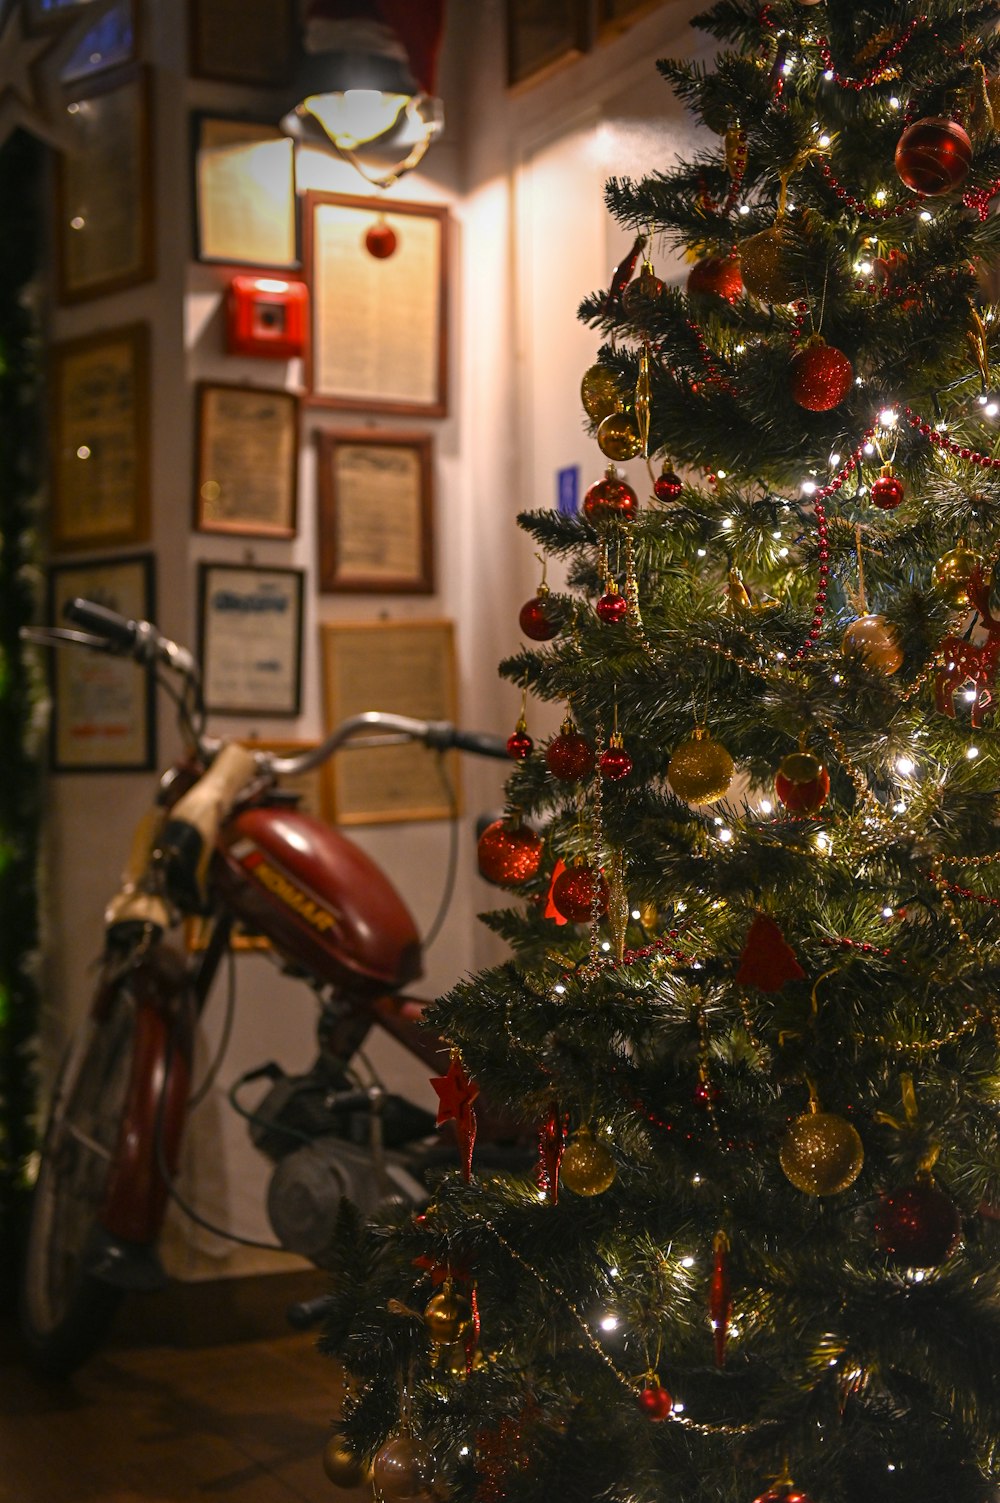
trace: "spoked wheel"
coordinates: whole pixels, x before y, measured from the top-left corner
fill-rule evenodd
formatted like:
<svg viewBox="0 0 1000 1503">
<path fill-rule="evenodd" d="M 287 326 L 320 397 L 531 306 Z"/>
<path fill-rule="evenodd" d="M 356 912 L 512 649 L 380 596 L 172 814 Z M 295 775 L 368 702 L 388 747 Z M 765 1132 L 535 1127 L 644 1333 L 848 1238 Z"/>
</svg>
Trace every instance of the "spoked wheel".
<svg viewBox="0 0 1000 1503">
<path fill-rule="evenodd" d="M 95 1017 L 90 1018 L 72 1046 L 60 1076 L 41 1155 L 28 1232 L 21 1298 L 22 1325 L 36 1369 L 51 1376 L 65 1376 L 79 1366 L 102 1341 L 124 1292 L 97 1277 L 88 1269 L 88 1256 L 100 1234 L 98 1216 L 113 1165 L 131 1074 L 136 1028 L 136 1007 L 126 978 L 114 985 Z"/>
</svg>

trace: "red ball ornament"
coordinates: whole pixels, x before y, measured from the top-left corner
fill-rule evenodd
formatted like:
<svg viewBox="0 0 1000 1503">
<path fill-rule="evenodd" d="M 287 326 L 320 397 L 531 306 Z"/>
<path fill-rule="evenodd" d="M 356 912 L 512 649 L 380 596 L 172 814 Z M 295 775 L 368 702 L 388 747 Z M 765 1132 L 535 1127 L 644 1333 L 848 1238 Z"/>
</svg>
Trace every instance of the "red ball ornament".
<svg viewBox="0 0 1000 1503">
<path fill-rule="evenodd" d="M 552 620 L 550 612 L 550 598 L 549 593 L 546 588 L 524 604 L 519 613 L 519 625 L 523 634 L 531 640 L 540 641 L 551 640 L 559 630 L 558 624 Z"/>
<path fill-rule="evenodd" d="M 679 496 L 683 488 L 683 482 L 673 469 L 664 463 L 661 473 L 654 482 L 653 491 L 657 499 L 664 502 L 672 501 Z"/>
<path fill-rule="evenodd" d="M 903 183 L 914 192 L 936 197 L 951 192 L 963 183 L 970 169 L 972 158 L 972 142 L 966 131 L 954 120 L 941 117 L 928 117 L 911 124 L 901 135 L 895 151 L 895 168 Z"/>
<path fill-rule="evenodd" d="M 598 618 L 605 624 L 614 625 L 622 623 L 628 618 L 628 603 L 625 597 L 613 588 L 598 600 L 595 607 Z"/>
<path fill-rule="evenodd" d="M 826 801 L 830 788 L 829 774 L 818 758 L 806 751 L 799 751 L 783 757 L 775 776 L 775 792 L 780 802 L 792 813 L 804 814 L 816 812 Z"/>
<path fill-rule="evenodd" d="M 624 748 L 621 738 L 613 735 L 610 740 L 609 745 L 601 755 L 599 763 L 602 776 L 610 781 L 620 781 L 628 777 L 633 769 L 633 760 Z"/>
<path fill-rule="evenodd" d="M 530 734 L 517 728 L 507 740 L 506 747 L 507 756 L 513 760 L 524 760 L 531 754 L 534 744 Z"/>
<path fill-rule="evenodd" d="M 595 751 L 590 742 L 567 720 L 563 724 L 558 735 L 549 743 L 545 753 L 546 764 L 553 776 L 561 781 L 573 782 L 589 776 L 595 768 Z"/>
<path fill-rule="evenodd" d="M 738 257 L 732 256 L 710 256 L 699 261 L 691 268 L 687 281 L 687 291 L 689 295 L 714 295 L 733 303 L 744 292 Z"/>
<path fill-rule="evenodd" d="M 875 1218 L 875 1239 L 878 1247 L 897 1266 L 924 1268 L 936 1267 L 943 1263 L 955 1249 L 961 1236 L 961 1222 L 958 1209 L 929 1177 L 913 1184 L 881 1195 Z"/>
<path fill-rule="evenodd" d="M 562 917 L 571 922 L 580 923 L 589 921 L 594 914 L 594 876 L 589 868 L 581 866 L 570 866 L 565 869 L 553 884 L 551 895 L 552 903 Z M 602 874 L 597 873 L 597 916 L 601 917 L 607 912 L 608 900 L 607 884 Z"/>
<path fill-rule="evenodd" d="M 542 855 L 542 840 L 531 828 L 507 818 L 495 821 L 486 827 L 479 839 L 477 849 L 479 870 L 485 879 L 501 886 L 516 886 L 533 878 L 540 868 Z"/>
<path fill-rule="evenodd" d="M 847 356 L 818 337 L 804 346 L 791 360 L 790 383 L 791 394 L 796 403 L 809 411 L 824 412 L 837 407 L 850 391 L 853 381 L 853 368 Z"/>
<path fill-rule="evenodd" d="M 392 256 L 396 249 L 398 242 L 397 235 L 389 225 L 383 222 L 371 227 L 366 233 L 365 244 L 367 250 L 375 259 L 387 259 Z"/>
<path fill-rule="evenodd" d="M 598 527 L 617 521 L 632 521 L 638 513 L 639 505 L 636 492 L 619 474 L 613 466 L 609 466 L 604 476 L 592 484 L 585 493 L 583 501 L 583 511 L 587 520 Z"/>
<path fill-rule="evenodd" d="M 652 1421 L 662 1421 L 669 1417 L 673 1407 L 673 1400 L 668 1391 L 661 1385 L 657 1379 L 648 1380 L 639 1395 L 639 1404 L 645 1415 Z"/>
<path fill-rule="evenodd" d="M 890 473 L 880 475 L 871 485 L 871 498 L 874 505 L 885 510 L 894 510 L 904 500 L 905 492 L 901 479 Z"/>
<path fill-rule="evenodd" d="M 756 1498 L 753 1503 L 812 1503 L 811 1497 L 794 1486 L 787 1487 L 779 1485 Z"/>
</svg>

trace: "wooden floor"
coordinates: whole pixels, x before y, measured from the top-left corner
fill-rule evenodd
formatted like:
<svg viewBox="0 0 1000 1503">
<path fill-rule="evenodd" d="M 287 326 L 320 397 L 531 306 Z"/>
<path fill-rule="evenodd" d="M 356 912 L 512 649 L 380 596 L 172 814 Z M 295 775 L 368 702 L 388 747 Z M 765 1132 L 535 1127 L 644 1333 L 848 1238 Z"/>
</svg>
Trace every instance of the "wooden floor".
<svg viewBox="0 0 1000 1503">
<path fill-rule="evenodd" d="M 69 1381 L 48 1384 L 31 1377 L 19 1352 L 16 1334 L 0 1326 L 0 1503 L 245 1503 L 370 1503 L 371 1488 L 347 1491 L 333 1486 L 322 1469 L 322 1453 L 339 1410 L 340 1394 L 336 1367 L 315 1350 L 315 1334 L 271 1336 L 216 1345 L 119 1345 L 94 1358 Z"/>
</svg>

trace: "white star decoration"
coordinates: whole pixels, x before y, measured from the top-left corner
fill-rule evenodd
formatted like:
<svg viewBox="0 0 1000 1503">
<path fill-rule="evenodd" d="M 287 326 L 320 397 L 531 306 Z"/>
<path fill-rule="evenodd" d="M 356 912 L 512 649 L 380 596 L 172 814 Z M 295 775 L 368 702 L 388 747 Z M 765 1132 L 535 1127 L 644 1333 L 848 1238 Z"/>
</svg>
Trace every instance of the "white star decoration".
<svg viewBox="0 0 1000 1503">
<path fill-rule="evenodd" d="M 8 8 L 0 30 L 0 148 L 17 127 L 21 127 L 54 147 L 65 149 L 71 140 L 70 121 L 66 111 L 67 98 L 59 80 L 60 71 L 88 31 L 111 9 L 115 0 L 94 0 L 55 12 L 42 33 L 34 34 L 26 28 L 24 0 Z"/>
</svg>

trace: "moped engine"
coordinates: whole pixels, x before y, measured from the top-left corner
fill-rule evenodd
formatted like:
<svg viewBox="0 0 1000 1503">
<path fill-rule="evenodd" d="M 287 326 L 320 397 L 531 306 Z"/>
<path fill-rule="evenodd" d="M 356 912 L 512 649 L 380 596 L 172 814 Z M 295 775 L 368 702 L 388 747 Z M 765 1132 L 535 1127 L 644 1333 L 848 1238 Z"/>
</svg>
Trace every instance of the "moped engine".
<svg viewBox="0 0 1000 1503">
<path fill-rule="evenodd" d="M 330 1136 L 293 1151 L 280 1161 L 272 1176 L 267 1197 L 267 1210 L 273 1230 L 284 1247 L 322 1266 L 331 1244 L 341 1199 L 348 1198 L 366 1215 L 392 1203 L 424 1205 L 428 1198 L 425 1188 L 410 1174 L 403 1155 L 360 1148 Z"/>
</svg>

